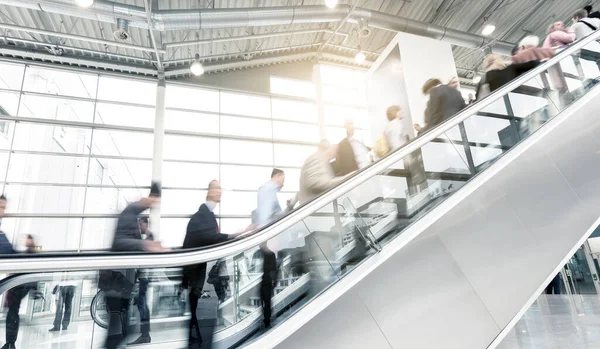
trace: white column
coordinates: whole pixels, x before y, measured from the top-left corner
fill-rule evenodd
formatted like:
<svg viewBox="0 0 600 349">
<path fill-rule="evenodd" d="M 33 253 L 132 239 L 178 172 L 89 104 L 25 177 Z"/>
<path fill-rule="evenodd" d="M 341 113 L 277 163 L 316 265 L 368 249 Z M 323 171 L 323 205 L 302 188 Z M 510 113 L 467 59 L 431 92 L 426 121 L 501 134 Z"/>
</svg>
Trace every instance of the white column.
<svg viewBox="0 0 600 349">
<path fill-rule="evenodd" d="M 324 108 L 322 83 L 321 80 L 320 65 L 316 63 L 313 67 L 313 83 L 315 87 L 315 96 L 318 116 L 319 128 L 319 136 L 320 140 L 327 138 L 327 134 L 325 122 Z"/>
<path fill-rule="evenodd" d="M 160 75 L 156 92 L 155 120 L 154 129 L 153 154 L 152 165 L 152 182 L 162 182 L 163 150 L 163 146 L 165 126 L 165 113 L 166 105 L 165 101 L 166 91 L 166 85 L 164 77 Z M 161 212 L 160 205 L 157 205 L 156 207 L 150 210 L 150 228 L 156 240 L 160 240 L 160 222 Z"/>
</svg>

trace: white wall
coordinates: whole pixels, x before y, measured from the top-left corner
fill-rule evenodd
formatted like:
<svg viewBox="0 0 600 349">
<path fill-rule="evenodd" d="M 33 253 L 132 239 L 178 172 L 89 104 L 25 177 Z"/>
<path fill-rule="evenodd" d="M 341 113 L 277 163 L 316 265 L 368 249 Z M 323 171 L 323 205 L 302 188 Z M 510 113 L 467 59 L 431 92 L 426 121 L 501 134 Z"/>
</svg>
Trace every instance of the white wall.
<svg viewBox="0 0 600 349">
<path fill-rule="evenodd" d="M 404 70 L 404 76 L 413 123 L 424 124 L 424 113 L 429 97 L 422 94 L 422 86 L 429 78 L 437 78 L 446 83 L 453 77 L 457 76 L 456 66 L 450 43 L 405 33 L 399 33 L 396 37 Z"/>
</svg>

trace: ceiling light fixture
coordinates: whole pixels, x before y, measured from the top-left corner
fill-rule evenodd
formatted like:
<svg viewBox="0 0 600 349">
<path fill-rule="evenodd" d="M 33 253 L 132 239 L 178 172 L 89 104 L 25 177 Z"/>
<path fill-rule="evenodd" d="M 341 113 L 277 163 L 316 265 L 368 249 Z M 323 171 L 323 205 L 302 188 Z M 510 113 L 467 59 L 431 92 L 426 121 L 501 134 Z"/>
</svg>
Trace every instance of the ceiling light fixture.
<svg viewBox="0 0 600 349">
<path fill-rule="evenodd" d="M 94 4 L 94 0 L 75 0 L 76 5 L 82 7 L 89 7 L 93 5 Z"/>
<path fill-rule="evenodd" d="M 479 84 L 482 78 L 480 75 L 475 75 L 473 78 L 473 83 L 478 84 Z"/>
<path fill-rule="evenodd" d="M 360 50 L 360 46 L 356 55 L 355 54 L 355 59 L 356 63 L 360 63 L 359 64 L 363 63 L 366 59 L 366 57 L 365 53 Z"/>
<path fill-rule="evenodd" d="M 190 71 L 194 76 L 198 76 L 203 75 L 205 71 L 204 70 L 202 63 L 200 61 L 200 57 L 198 53 L 195 56 L 194 62 L 192 63 L 190 67 Z"/>
<path fill-rule="evenodd" d="M 336 6 L 338 2 L 338 0 L 325 0 L 325 3 L 327 7 L 332 8 L 336 7 Z"/>
<path fill-rule="evenodd" d="M 487 36 L 488 36 L 494 32 L 496 28 L 494 25 L 489 24 L 487 25 L 486 25 L 482 31 L 482 35 Z"/>
</svg>

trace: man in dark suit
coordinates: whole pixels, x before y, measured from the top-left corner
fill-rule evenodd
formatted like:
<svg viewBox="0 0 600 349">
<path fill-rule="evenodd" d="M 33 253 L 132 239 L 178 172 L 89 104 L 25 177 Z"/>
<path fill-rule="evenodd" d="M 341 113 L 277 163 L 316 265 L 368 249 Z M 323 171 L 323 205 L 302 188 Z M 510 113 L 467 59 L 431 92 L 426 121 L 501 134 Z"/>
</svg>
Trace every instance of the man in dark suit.
<svg viewBox="0 0 600 349">
<path fill-rule="evenodd" d="M 229 235 L 225 234 L 221 234 L 216 218 L 213 212 L 216 207 L 221 201 L 222 190 L 219 182 L 213 179 L 209 185 L 206 201 L 191 218 L 188 224 L 186 233 L 183 244 L 183 249 L 189 249 L 209 246 L 225 242 L 247 232 L 252 229 L 252 226 L 241 232 Z M 195 264 L 184 268 L 184 287 L 190 287 L 189 297 L 189 301 L 191 313 L 191 319 L 189 329 L 189 339 L 190 349 L 195 343 L 199 348 L 202 344 L 202 337 L 200 333 L 200 327 L 197 317 L 197 306 L 205 283 L 207 264 L 205 263 Z M 210 348 L 210 343 L 207 344 L 201 348 Z"/>
<path fill-rule="evenodd" d="M 460 92 L 456 89 L 447 85 L 443 85 L 439 79 L 429 79 L 424 85 L 422 90 L 425 95 L 429 94 L 430 98 L 427 104 L 427 109 L 429 113 L 429 123 L 424 127 L 428 130 L 433 128 L 453 116 L 467 106 Z"/>
<path fill-rule="evenodd" d="M 347 137 L 340 142 L 337 147 L 336 159 L 333 165 L 335 170 L 336 176 L 344 176 L 367 166 L 371 163 L 370 157 L 368 153 L 371 149 L 355 137 L 355 130 L 353 120 L 347 120 L 345 123 Z"/>
</svg>

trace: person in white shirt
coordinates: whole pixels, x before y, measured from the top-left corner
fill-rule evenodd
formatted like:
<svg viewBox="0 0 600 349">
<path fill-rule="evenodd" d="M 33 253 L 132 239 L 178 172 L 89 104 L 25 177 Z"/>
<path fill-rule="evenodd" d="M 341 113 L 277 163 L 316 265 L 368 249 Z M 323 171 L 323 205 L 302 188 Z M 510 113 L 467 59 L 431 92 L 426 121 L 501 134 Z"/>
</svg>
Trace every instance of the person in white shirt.
<svg viewBox="0 0 600 349">
<path fill-rule="evenodd" d="M 389 121 L 384 131 L 384 134 L 388 143 L 390 151 L 392 151 L 400 147 L 406 143 L 407 136 L 404 127 L 404 123 L 402 110 L 400 106 L 395 105 L 388 108 L 386 114 Z"/>
<path fill-rule="evenodd" d="M 571 28 L 576 34 L 576 40 L 580 40 L 596 31 L 596 30 L 600 28 L 600 19 L 596 18 L 592 18 L 588 17 L 586 10 L 580 10 L 574 13 L 572 18 L 574 23 Z"/>
<path fill-rule="evenodd" d="M 345 125 L 347 136 L 338 144 L 336 158 L 334 165 L 335 171 L 337 176 L 343 176 L 366 167 L 372 163 L 369 153 L 371 149 L 356 137 L 354 124 L 352 120 L 346 120 Z"/>
</svg>

